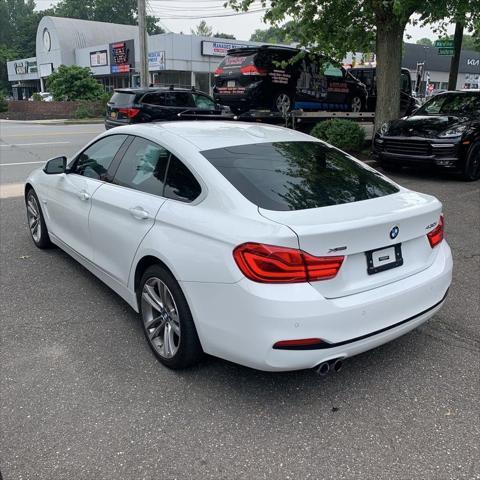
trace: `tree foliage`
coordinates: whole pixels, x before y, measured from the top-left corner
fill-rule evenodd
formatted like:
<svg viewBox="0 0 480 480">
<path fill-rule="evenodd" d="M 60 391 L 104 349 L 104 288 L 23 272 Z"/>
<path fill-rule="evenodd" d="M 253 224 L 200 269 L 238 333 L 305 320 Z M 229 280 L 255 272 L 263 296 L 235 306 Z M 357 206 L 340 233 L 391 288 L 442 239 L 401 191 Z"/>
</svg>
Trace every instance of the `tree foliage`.
<svg viewBox="0 0 480 480">
<path fill-rule="evenodd" d="M 53 9 L 53 15 L 70 18 L 75 18 L 94 21 L 132 25 L 137 25 L 137 0 L 61 0 Z M 158 19 L 153 16 L 147 15 L 147 30 L 149 34 L 163 33 L 165 31 L 157 24 Z"/>
<path fill-rule="evenodd" d="M 433 46 L 433 44 L 432 39 L 424 37 L 426 38 L 422 38 L 418 40 L 417 40 L 416 44 L 420 45 L 429 46 Z"/>
<path fill-rule="evenodd" d="M 220 32 L 216 32 L 212 35 L 215 37 L 220 38 L 231 39 L 235 40 L 236 38 L 234 35 L 226 33 Z"/>
<path fill-rule="evenodd" d="M 256 29 L 250 38 L 250 41 L 263 42 L 268 43 L 272 43 L 289 44 L 298 42 L 298 36 L 296 32 L 296 27 L 294 23 L 290 21 L 281 26 L 272 26 L 266 29 Z"/>
<path fill-rule="evenodd" d="M 201 20 L 201 21 L 195 28 L 190 30 L 192 34 L 199 36 L 210 37 L 213 35 L 213 31 L 212 27 L 208 26 L 208 25 L 205 20 Z"/>
<path fill-rule="evenodd" d="M 56 72 L 52 73 L 48 78 L 47 85 L 48 90 L 52 93 L 54 100 L 65 100 L 69 101 L 82 100 L 99 100 L 103 97 L 104 93 L 103 87 L 97 81 L 88 67 L 82 67 L 75 65 L 67 66 L 61 65 Z"/>
</svg>

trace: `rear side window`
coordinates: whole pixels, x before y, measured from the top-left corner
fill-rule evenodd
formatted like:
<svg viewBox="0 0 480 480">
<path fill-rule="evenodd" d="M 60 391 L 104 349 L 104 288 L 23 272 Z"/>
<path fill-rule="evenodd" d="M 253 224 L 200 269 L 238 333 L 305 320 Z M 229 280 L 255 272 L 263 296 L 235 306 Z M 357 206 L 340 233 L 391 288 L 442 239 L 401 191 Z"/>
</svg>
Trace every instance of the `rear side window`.
<svg viewBox="0 0 480 480">
<path fill-rule="evenodd" d="M 126 135 L 110 135 L 100 139 L 82 152 L 78 157 L 70 173 L 72 173 L 99 180 L 105 180 L 108 169 L 119 149 L 127 137 Z"/>
<path fill-rule="evenodd" d="M 130 105 L 136 102 L 135 101 L 136 94 L 132 93 L 119 92 L 115 92 L 111 98 L 109 103 L 116 105 Z"/>
<path fill-rule="evenodd" d="M 163 147 L 145 139 L 136 137 L 127 150 L 114 177 L 113 183 L 119 185 L 155 195 L 163 196 L 164 183 L 166 170 L 170 153 Z"/>
<path fill-rule="evenodd" d="M 185 202 L 191 202 L 197 198 L 201 193 L 201 189 L 200 185 L 193 175 L 183 163 L 174 156 L 171 155 L 164 192 L 165 197 Z"/>
<path fill-rule="evenodd" d="M 175 107 L 194 107 L 194 103 L 191 94 L 187 92 L 168 92 L 164 94 L 165 96 L 165 105 Z"/>
<path fill-rule="evenodd" d="M 398 192 L 398 188 L 378 173 L 368 170 L 341 152 L 317 142 L 274 142 L 230 147 L 211 150 L 201 152 L 225 177 L 241 193 L 254 204 L 266 209 L 279 211 L 298 210 L 349 203 L 384 196 Z"/>
<path fill-rule="evenodd" d="M 147 94 L 142 98 L 141 103 L 153 105 L 161 105 L 161 106 L 165 105 L 165 95 L 162 93 L 150 93 L 152 94 Z"/>
</svg>

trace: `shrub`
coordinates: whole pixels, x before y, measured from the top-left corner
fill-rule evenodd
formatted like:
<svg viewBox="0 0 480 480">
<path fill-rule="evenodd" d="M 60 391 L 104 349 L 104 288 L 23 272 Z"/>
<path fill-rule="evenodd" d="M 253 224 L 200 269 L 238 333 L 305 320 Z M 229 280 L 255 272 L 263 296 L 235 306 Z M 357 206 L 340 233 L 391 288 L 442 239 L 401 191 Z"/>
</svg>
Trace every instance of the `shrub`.
<svg viewBox="0 0 480 480">
<path fill-rule="evenodd" d="M 93 105 L 86 103 L 82 103 L 73 113 L 73 117 L 76 119 L 92 118 L 95 117 L 95 113 Z"/>
<path fill-rule="evenodd" d="M 0 112 L 4 112 L 8 111 L 8 103 L 4 97 L 2 96 L 4 95 L 0 95 Z"/>
<path fill-rule="evenodd" d="M 43 101 L 43 97 L 37 92 L 35 92 L 34 94 L 33 92 L 32 99 L 34 101 Z"/>
<path fill-rule="evenodd" d="M 365 130 L 356 122 L 348 120 L 333 119 L 331 120 L 323 121 L 316 124 L 312 130 L 311 135 L 327 142 L 338 148 L 351 152 L 358 152 L 362 150 L 365 139 Z"/>
<path fill-rule="evenodd" d="M 104 92 L 102 85 L 94 78 L 92 73 L 88 67 L 82 67 L 75 65 L 68 66 L 60 65 L 57 70 L 48 77 L 48 90 L 52 93 L 54 100 L 67 101 L 84 100 L 95 101 L 101 99 Z"/>
</svg>

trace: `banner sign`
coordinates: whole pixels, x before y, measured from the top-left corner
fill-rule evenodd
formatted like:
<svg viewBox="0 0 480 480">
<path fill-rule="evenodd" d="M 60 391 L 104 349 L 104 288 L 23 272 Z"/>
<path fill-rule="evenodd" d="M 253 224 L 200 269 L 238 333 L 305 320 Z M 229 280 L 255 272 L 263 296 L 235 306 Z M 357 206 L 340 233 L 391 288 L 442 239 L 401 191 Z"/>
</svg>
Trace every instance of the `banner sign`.
<svg viewBox="0 0 480 480">
<path fill-rule="evenodd" d="M 127 40 L 125 41 L 117 42 L 109 44 L 109 48 L 111 56 L 111 73 L 129 73 L 132 68 L 133 70 L 135 56 L 134 55 L 134 40 Z"/>
<path fill-rule="evenodd" d="M 36 61 L 32 61 L 22 60 L 24 61 L 19 61 L 14 63 L 14 67 L 16 75 L 24 75 L 33 73 L 37 73 L 38 69 L 37 68 L 37 63 Z"/>
<path fill-rule="evenodd" d="M 153 52 L 149 52 L 148 55 L 148 70 L 151 71 L 165 70 L 165 51 L 155 51 Z"/>
<path fill-rule="evenodd" d="M 90 52 L 90 66 L 93 67 L 107 66 L 108 64 L 108 59 L 107 50 L 99 50 L 101 51 Z"/>
<path fill-rule="evenodd" d="M 205 56 L 213 56 L 224 57 L 229 49 L 238 48 L 242 48 L 249 47 L 249 45 L 241 44 L 237 44 L 224 42 L 214 41 L 202 41 L 201 48 L 201 54 Z"/>
</svg>

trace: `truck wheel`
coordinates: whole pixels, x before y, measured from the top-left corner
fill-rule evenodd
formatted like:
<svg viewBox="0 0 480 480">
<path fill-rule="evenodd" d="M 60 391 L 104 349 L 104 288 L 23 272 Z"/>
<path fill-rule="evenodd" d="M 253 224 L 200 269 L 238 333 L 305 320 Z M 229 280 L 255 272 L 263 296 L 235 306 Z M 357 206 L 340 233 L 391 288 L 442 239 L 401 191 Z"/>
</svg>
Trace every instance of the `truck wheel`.
<svg viewBox="0 0 480 480">
<path fill-rule="evenodd" d="M 273 110 L 282 113 L 286 113 L 291 111 L 293 107 L 293 100 L 292 95 L 286 92 L 282 91 L 274 95 L 273 104 Z"/>
<path fill-rule="evenodd" d="M 363 101 L 361 97 L 357 95 L 356 95 L 352 97 L 350 104 L 350 108 L 351 112 L 361 112 L 363 108 Z"/>
</svg>

